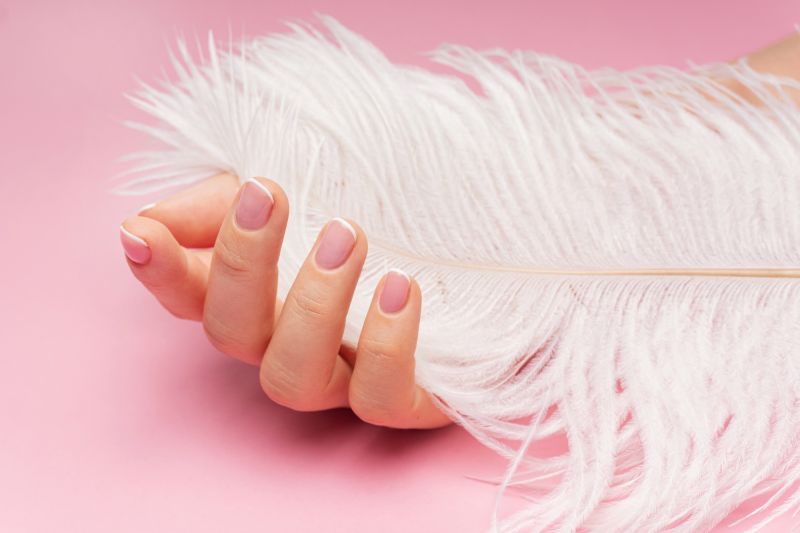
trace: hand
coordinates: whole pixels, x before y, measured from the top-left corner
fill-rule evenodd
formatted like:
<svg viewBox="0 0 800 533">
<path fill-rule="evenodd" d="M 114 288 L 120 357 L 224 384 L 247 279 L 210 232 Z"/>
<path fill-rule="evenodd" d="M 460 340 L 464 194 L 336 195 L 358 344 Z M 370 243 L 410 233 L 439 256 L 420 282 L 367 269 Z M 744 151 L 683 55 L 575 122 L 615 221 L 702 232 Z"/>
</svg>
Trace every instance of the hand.
<svg viewBox="0 0 800 533">
<path fill-rule="evenodd" d="M 238 179 L 224 173 L 148 208 L 123 223 L 120 236 L 132 272 L 174 316 L 201 321 L 211 343 L 222 352 L 260 367 L 260 383 L 265 393 L 277 403 L 299 411 L 315 411 L 347 406 L 367 423 L 398 428 L 431 428 L 447 425 L 450 421 L 434 404 L 427 392 L 414 383 L 414 357 L 420 317 L 421 293 L 416 281 L 401 272 L 391 271 L 379 281 L 356 348 L 341 346 L 347 312 L 367 253 L 367 237 L 356 223 L 334 218 L 322 230 L 291 287 L 285 302 L 276 301 L 277 265 L 288 217 L 288 202 L 284 191 L 272 180 L 258 178 L 238 187 Z"/>
</svg>

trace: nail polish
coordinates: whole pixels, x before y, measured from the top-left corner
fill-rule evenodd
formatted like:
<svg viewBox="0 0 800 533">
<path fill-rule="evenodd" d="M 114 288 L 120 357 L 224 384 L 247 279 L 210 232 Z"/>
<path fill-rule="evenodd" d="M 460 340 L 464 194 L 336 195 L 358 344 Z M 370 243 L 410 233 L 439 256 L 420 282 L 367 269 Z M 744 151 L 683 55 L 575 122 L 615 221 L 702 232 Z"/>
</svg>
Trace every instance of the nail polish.
<svg viewBox="0 0 800 533">
<path fill-rule="evenodd" d="M 324 269 L 333 269 L 342 265 L 350 254 L 355 244 L 357 234 L 352 226 L 345 220 L 337 217 L 333 219 L 326 225 L 322 239 L 317 249 L 315 256 L 316 265 Z"/>
<path fill-rule="evenodd" d="M 157 203 L 153 202 L 147 204 L 143 206 L 137 211 L 137 215 L 140 215 L 146 211 L 155 207 Z"/>
<path fill-rule="evenodd" d="M 145 241 L 124 228 L 125 227 L 120 226 L 120 237 L 122 245 L 126 255 L 132 262 L 143 265 L 149 262 L 151 258 L 151 250 Z"/>
<path fill-rule="evenodd" d="M 410 286 L 410 277 L 404 272 L 398 269 L 391 269 L 386 276 L 382 290 L 379 299 L 379 305 L 381 310 L 386 313 L 394 313 L 403 309 L 407 303 Z"/>
<path fill-rule="evenodd" d="M 240 194 L 235 213 L 235 219 L 237 226 L 245 230 L 257 230 L 264 226 L 268 220 L 271 213 L 274 201 L 271 193 L 265 186 L 255 179 L 249 179 L 244 185 Z"/>
</svg>

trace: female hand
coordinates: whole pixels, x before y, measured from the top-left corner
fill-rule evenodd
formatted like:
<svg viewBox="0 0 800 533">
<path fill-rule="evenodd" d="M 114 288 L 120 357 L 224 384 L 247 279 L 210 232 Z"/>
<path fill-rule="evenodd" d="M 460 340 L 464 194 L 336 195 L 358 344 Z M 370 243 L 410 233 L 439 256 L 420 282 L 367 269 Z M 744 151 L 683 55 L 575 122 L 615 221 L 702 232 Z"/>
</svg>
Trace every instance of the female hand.
<svg viewBox="0 0 800 533">
<path fill-rule="evenodd" d="M 121 240 L 132 272 L 170 313 L 178 317 L 201 321 L 211 343 L 224 353 L 260 367 L 260 383 L 265 393 L 275 402 L 299 411 L 315 411 L 347 406 L 367 423 L 398 428 L 431 428 L 447 425 L 451 421 L 436 407 L 427 393 L 414 383 L 414 357 L 420 317 L 421 293 L 416 282 L 400 271 L 391 271 L 379 281 L 356 348 L 342 346 L 342 336 L 349 305 L 367 253 L 367 237 L 357 224 L 337 218 L 326 223 L 294 281 L 284 303 L 276 300 L 277 265 L 288 216 L 288 201 L 281 187 L 269 179 L 256 178 L 239 187 L 237 178 L 223 173 L 146 209 L 121 224 Z"/>
</svg>

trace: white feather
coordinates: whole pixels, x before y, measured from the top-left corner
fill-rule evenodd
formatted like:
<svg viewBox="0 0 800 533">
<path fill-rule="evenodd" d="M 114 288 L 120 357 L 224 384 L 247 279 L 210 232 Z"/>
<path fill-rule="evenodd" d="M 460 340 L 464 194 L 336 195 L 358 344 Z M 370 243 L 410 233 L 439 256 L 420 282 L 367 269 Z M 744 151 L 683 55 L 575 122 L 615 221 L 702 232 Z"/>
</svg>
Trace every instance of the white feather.
<svg viewBox="0 0 800 533">
<path fill-rule="evenodd" d="M 800 115 L 797 107 L 781 90 L 798 82 L 756 73 L 744 62 L 682 70 L 658 66 L 634 71 L 588 70 L 552 57 L 528 52 L 477 52 L 460 46 L 442 46 L 431 57 L 478 82 L 480 95 L 459 78 L 391 64 L 374 46 L 326 17 L 323 32 L 306 25 L 292 25 L 293 31 L 239 43 L 223 53 L 209 37 L 209 57 L 198 65 L 182 43 L 174 66 L 179 78 L 158 88 L 146 87 L 133 101 L 157 120 L 154 125 L 134 124 L 160 142 L 155 150 L 144 154 L 124 192 L 144 192 L 179 183 L 187 184 L 226 170 L 241 177 L 268 176 L 286 188 L 293 209 L 280 262 L 280 297 L 284 296 L 322 223 L 338 214 L 359 221 L 369 237 L 369 255 L 348 316 L 345 341 L 355 343 L 376 283 L 387 267 L 399 267 L 416 277 L 423 291 L 423 314 L 417 354 L 417 381 L 439 399 L 443 408 L 480 441 L 512 460 L 500 490 L 513 486 L 531 498 L 524 511 L 494 519 L 506 531 L 589 528 L 601 531 L 707 530 L 749 496 L 781 490 L 786 502 L 760 511 L 765 520 L 797 507 L 800 471 Z M 535 457 L 535 442 L 565 432 L 570 449 L 566 455 L 545 459 Z M 736 79 L 762 98 L 762 107 L 752 106 L 710 79 Z M 552 490 L 536 490 L 544 476 L 559 481 Z"/>
</svg>

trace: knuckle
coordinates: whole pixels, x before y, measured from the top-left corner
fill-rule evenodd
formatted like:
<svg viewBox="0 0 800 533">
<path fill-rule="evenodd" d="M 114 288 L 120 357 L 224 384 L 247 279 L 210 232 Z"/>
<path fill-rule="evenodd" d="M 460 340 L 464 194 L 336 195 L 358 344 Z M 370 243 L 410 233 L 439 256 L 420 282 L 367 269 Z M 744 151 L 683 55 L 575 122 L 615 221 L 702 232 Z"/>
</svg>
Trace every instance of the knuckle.
<svg viewBox="0 0 800 533">
<path fill-rule="evenodd" d="M 236 246 L 231 244 L 228 239 L 221 238 L 217 242 L 214 249 L 214 268 L 222 270 L 224 274 L 230 277 L 246 277 L 250 275 L 252 269 L 250 259 Z"/>
<path fill-rule="evenodd" d="M 357 393 L 352 393 L 349 400 L 351 409 L 358 418 L 367 423 L 372 425 L 387 426 L 391 426 L 391 421 L 397 418 L 397 414 L 392 409 L 388 409 L 377 402 L 372 397 Z"/>
<path fill-rule="evenodd" d="M 268 370 L 262 369 L 260 376 L 260 382 L 263 392 L 275 403 L 296 411 L 310 411 L 315 410 L 312 402 L 313 394 L 309 394 L 295 378 L 291 373 L 287 372 L 276 365 L 270 365 Z"/>
<path fill-rule="evenodd" d="M 301 289 L 291 291 L 290 299 L 291 303 L 290 307 L 297 318 L 307 322 L 317 323 L 325 319 L 327 312 L 327 303 L 321 291 L 309 289 Z"/>
<path fill-rule="evenodd" d="M 413 365 L 413 359 L 404 356 L 401 348 L 395 343 L 380 340 L 368 339 L 361 339 L 357 351 L 357 359 L 360 363 L 359 368 L 360 374 L 365 377 L 364 382 L 370 385 L 370 388 L 375 388 L 372 384 L 396 383 L 399 377 L 413 371 L 410 365 Z"/>
<path fill-rule="evenodd" d="M 250 360 L 257 359 L 261 355 L 258 350 L 252 344 L 245 342 L 231 326 L 211 315 L 207 314 L 203 318 L 203 329 L 207 337 L 213 346 L 225 354 L 241 359 Z"/>
<path fill-rule="evenodd" d="M 395 342 L 378 338 L 363 338 L 358 345 L 356 372 L 351 383 L 349 402 L 352 410 L 363 421 L 375 425 L 395 427 L 398 420 L 404 419 L 410 410 L 410 406 L 406 404 L 406 396 L 403 392 L 405 368 L 406 363 Z"/>
<path fill-rule="evenodd" d="M 371 337 L 367 337 L 361 340 L 359 347 L 359 351 L 363 353 L 365 357 L 370 359 L 371 367 L 378 367 L 396 362 L 399 356 L 397 352 L 398 350 L 396 342 L 389 341 Z"/>
</svg>

